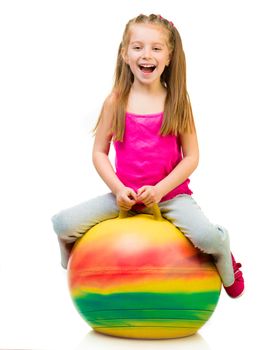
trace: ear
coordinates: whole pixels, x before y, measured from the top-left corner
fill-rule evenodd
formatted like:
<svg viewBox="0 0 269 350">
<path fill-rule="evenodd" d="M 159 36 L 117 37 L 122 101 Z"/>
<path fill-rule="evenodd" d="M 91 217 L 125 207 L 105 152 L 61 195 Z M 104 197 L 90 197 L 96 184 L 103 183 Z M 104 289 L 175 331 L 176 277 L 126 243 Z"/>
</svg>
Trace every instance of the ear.
<svg viewBox="0 0 269 350">
<path fill-rule="evenodd" d="M 124 48 L 121 49 L 121 54 L 122 58 L 126 64 L 130 63 L 128 61 L 128 56 L 126 52 L 126 49 Z"/>
<path fill-rule="evenodd" d="M 167 59 L 166 66 L 168 67 L 170 63 L 172 55 L 172 53 L 169 53 L 169 55 Z"/>
</svg>

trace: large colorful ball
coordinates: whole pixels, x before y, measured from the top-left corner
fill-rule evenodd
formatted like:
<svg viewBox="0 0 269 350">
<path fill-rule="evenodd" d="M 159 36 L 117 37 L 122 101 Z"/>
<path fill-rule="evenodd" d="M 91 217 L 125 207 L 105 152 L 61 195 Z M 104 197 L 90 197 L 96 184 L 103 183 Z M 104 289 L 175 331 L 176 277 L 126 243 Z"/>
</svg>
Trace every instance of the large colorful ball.
<svg viewBox="0 0 269 350">
<path fill-rule="evenodd" d="M 203 254 L 193 246 L 187 238 L 171 223 L 161 218 L 157 219 L 150 215 L 141 214 L 131 217 L 108 220 L 96 225 L 85 234 L 77 243 L 73 249 L 68 268 L 68 274 L 70 290 L 73 301 L 81 315 L 95 331 L 106 334 L 120 337 L 154 339 L 183 337 L 194 334 L 211 316 L 217 304 L 221 288 L 220 278 L 213 263 L 208 255 Z"/>
</svg>

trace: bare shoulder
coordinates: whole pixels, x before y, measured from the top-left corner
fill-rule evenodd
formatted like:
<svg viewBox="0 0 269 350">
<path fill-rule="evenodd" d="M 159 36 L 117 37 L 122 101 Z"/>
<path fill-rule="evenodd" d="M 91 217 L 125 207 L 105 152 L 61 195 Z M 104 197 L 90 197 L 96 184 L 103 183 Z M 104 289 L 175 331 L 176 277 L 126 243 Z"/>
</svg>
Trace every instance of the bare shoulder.
<svg viewBox="0 0 269 350">
<path fill-rule="evenodd" d="M 114 94 L 110 93 L 105 99 L 103 103 L 95 129 L 96 130 L 98 131 L 99 130 L 101 126 L 106 125 L 107 127 L 111 126 L 111 125 L 113 121 L 113 112 L 115 104 L 115 98 Z"/>
<path fill-rule="evenodd" d="M 105 109 L 107 111 L 113 111 L 114 108 L 116 103 L 117 97 L 117 96 L 116 92 L 111 92 L 106 98 L 104 101 L 103 105 L 103 109 Z"/>
<path fill-rule="evenodd" d="M 116 100 L 116 94 L 114 93 L 110 93 L 105 99 L 103 103 L 101 111 L 95 129 L 95 133 L 96 139 L 101 139 L 104 137 L 111 138 L 112 136 L 113 119 L 114 115 L 114 111 Z"/>
</svg>

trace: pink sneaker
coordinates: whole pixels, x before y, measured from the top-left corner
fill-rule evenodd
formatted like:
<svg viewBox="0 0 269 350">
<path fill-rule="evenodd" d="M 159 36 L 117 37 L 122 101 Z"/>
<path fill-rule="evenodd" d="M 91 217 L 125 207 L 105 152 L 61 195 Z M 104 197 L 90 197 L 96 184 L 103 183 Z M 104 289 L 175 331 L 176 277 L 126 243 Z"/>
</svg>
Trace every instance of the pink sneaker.
<svg viewBox="0 0 269 350">
<path fill-rule="evenodd" d="M 241 264 L 236 262 L 232 254 L 231 253 L 234 272 L 235 281 L 234 282 L 231 286 L 225 287 L 224 285 L 224 288 L 229 296 L 233 298 L 236 298 L 242 295 L 244 291 L 244 280 L 242 271 L 238 270 L 241 266 Z"/>
</svg>

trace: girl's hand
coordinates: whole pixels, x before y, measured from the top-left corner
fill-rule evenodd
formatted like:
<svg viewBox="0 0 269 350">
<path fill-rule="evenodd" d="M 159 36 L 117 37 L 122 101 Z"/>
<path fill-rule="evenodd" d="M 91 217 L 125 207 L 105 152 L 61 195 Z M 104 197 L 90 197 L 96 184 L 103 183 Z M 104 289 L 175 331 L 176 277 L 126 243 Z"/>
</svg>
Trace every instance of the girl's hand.
<svg viewBox="0 0 269 350">
<path fill-rule="evenodd" d="M 137 195 L 133 189 L 127 187 L 123 187 L 122 189 L 117 192 L 116 197 L 116 201 L 119 208 L 121 210 L 127 211 L 131 209 L 134 204 L 136 203 L 137 199 Z"/>
<path fill-rule="evenodd" d="M 158 189 L 154 186 L 151 186 L 147 185 L 149 186 L 144 186 L 138 189 L 137 194 L 137 201 L 143 202 L 147 207 L 150 207 L 154 205 L 155 203 L 159 203 L 162 197 L 162 195 Z"/>
</svg>

